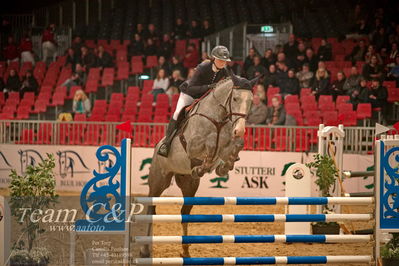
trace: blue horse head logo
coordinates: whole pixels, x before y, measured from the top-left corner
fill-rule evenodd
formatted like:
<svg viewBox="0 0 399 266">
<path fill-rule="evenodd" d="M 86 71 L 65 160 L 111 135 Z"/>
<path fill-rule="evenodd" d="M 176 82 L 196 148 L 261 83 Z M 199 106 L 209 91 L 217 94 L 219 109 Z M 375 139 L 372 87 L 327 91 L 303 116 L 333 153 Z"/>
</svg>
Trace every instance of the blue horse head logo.
<svg viewBox="0 0 399 266">
<path fill-rule="evenodd" d="M 68 176 L 73 177 L 75 173 L 89 173 L 90 171 L 88 167 L 86 165 L 82 158 L 77 152 L 69 150 L 64 150 L 66 151 L 59 151 L 57 152 L 59 165 L 60 176 L 64 178 Z"/>
<path fill-rule="evenodd" d="M 43 160 L 43 158 L 39 152 L 35 150 L 29 149 L 25 150 L 19 150 L 18 152 L 20 156 L 21 169 L 21 173 L 25 173 L 26 170 L 29 165 L 31 166 L 35 166 L 36 165 Z"/>
</svg>

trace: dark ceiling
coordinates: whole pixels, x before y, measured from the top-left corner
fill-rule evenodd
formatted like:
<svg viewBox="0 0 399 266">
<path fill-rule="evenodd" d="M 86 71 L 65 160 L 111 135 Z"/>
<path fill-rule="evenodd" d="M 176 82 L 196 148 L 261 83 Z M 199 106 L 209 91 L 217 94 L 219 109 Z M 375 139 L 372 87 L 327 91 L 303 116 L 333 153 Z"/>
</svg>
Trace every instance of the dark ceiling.
<svg viewBox="0 0 399 266">
<path fill-rule="evenodd" d="M 56 3 L 61 2 L 61 0 L 12 0 L 3 3 L 0 10 L 0 14 L 18 14 L 29 13 L 33 10 L 40 7 L 49 6 Z"/>
</svg>

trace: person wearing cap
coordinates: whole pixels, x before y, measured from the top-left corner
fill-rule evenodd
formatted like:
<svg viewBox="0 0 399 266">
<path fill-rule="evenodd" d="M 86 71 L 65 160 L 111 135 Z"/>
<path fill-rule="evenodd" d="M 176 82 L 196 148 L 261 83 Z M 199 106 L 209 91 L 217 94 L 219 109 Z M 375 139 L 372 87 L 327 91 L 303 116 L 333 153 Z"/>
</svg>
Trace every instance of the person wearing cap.
<svg viewBox="0 0 399 266">
<path fill-rule="evenodd" d="M 226 67 L 227 62 L 230 61 L 230 54 L 227 48 L 223 46 L 217 46 L 211 51 L 211 60 L 205 60 L 196 67 L 194 74 L 191 79 L 184 82 L 180 87 L 181 92 L 177 104 L 176 109 L 170 121 L 166 132 L 166 136 L 157 153 L 162 156 L 167 157 L 173 137 L 178 125 L 177 120 L 181 110 L 192 103 L 196 99 L 200 98 L 209 90 L 214 88 L 217 82 L 227 77 L 228 73 Z"/>
</svg>

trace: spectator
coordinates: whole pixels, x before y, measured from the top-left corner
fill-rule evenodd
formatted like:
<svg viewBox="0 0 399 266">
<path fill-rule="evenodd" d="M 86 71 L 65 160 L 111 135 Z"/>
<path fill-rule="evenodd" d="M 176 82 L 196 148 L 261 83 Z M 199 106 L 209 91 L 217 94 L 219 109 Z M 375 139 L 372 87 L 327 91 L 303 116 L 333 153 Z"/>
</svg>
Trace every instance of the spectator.
<svg viewBox="0 0 399 266">
<path fill-rule="evenodd" d="M 184 39 L 186 38 L 186 34 L 187 30 L 185 25 L 184 24 L 182 19 L 181 18 L 177 18 L 176 21 L 175 30 L 173 34 L 173 35 L 175 39 Z"/>
<path fill-rule="evenodd" d="M 169 67 L 170 71 L 172 71 L 172 72 L 176 70 L 179 70 L 182 75 L 185 76 L 186 72 L 186 71 L 182 63 L 180 62 L 178 57 L 177 56 L 173 56 Z"/>
<path fill-rule="evenodd" d="M 295 70 L 301 70 L 303 65 L 305 61 L 306 51 L 305 44 L 302 42 L 301 41 L 298 45 L 298 50 L 295 62 L 294 66 Z"/>
<path fill-rule="evenodd" d="M 43 32 L 42 39 L 42 52 L 43 58 L 42 60 L 46 63 L 49 57 L 53 60 L 55 59 L 56 53 L 56 46 L 57 44 L 55 40 L 55 36 L 54 34 L 55 28 L 55 24 L 50 24 L 48 28 Z"/>
<path fill-rule="evenodd" d="M 338 72 L 337 73 L 337 80 L 336 80 L 331 84 L 330 93 L 334 97 L 334 101 L 336 99 L 338 95 L 342 95 L 346 94 L 347 91 L 344 90 L 344 85 L 346 81 L 346 78 L 344 72 L 340 71 Z"/>
<path fill-rule="evenodd" d="M 195 68 L 190 68 L 189 70 L 188 68 L 187 80 L 190 80 L 193 76 L 195 72 Z"/>
<path fill-rule="evenodd" d="M 356 46 L 355 46 L 352 51 L 351 54 L 346 57 L 347 60 L 351 60 L 353 62 L 364 61 L 367 50 L 365 43 L 365 42 L 362 38 Z"/>
<path fill-rule="evenodd" d="M 269 69 L 269 66 L 275 63 L 276 60 L 272 51 L 272 49 L 268 48 L 265 52 L 261 62 L 263 66 L 267 69 Z"/>
<path fill-rule="evenodd" d="M 73 101 L 72 110 L 74 114 L 89 114 L 91 111 L 91 105 L 90 101 L 87 96 L 84 92 L 83 90 L 77 90 L 75 93 Z"/>
<path fill-rule="evenodd" d="M 90 52 L 86 46 L 82 46 L 81 50 L 81 54 L 80 63 L 83 68 L 84 71 L 89 71 L 90 68 L 96 66 L 96 58 L 94 54 Z"/>
<path fill-rule="evenodd" d="M 282 45 L 281 44 L 277 44 L 275 47 L 275 50 L 274 54 L 278 55 L 280 53 L 284 53 L 284 49 Z"/>
<path fill-rule="evenodd" d="M 396 59 L 399 54 L 398 51 L 398 44 L 395 42 L 394 41 L 391 45 L 391 51 L 390 49 L 389 54 L 386 61 L 386 65 L 391 68 L 395 66 L 396 64 Z"/>
<path fill-rule="evenodd" d="M 295 60 L 297 55 L 298 49 L 298 43 L 295 38 L 295 36 L 294 34 L 290 34 L 288 42 L 284 45 L 284 52 L 287 57 L 291 62 Z"/>
<path fill-rule="evenodd" d="M 71 87 L 75 86 L 79 86 L 81 84 L 81 80 L 79 74 L 75 72 L 73 73 L 72 73 L 71 77 L 64 81 L 61 86 L 63 86 L 67 87 L 67 90 L 70 91 Z M 79 63 L 77 66 L 79 65 L 80 67 Z"/>
<path fill-rule="evenodd" d="M 375 51 L 375 47 L 373 45 L 369 45 L 367 49 L 367 51 L 365 55 L 365 62 L 368 63 L 371 61 L 372 56 L 375 56 L 377 58 L 378 62 L 378 64 L 382 64 L 383 62 L 381 56 Z"/>
<path fill-rule="evenodd" d="M 155 80 L 154 81 L 153 87 L 151 92 L 154 96 L 154 101 L 156 101 L 157 95 L 160 94 L 166 93 L 169 87 L 169 80 L 166 75 L 166 73 L 164 69 L 159 69 Z"/>
<path fill-rule="evenodd" d="M 367 79 L 365 80 L 380 79 L 383 77 L 382 67 L 378 62 L 377 56 L 373 55 L 371 58 L 369 63 L 364 65 L 362 75 Z"/>
<path fill-rule="evenodd" d="M 164 56 L 166 60 L 169 60 L 173 52 L 173 50 L 174 46 L 172 41 L 170 38 L 169 34 L 164 34 L 163 37 L 162 41 L 159 47 L 158 57 L 159 56 Z"/>
<path fill-rule="evenodd" d="M 153 43 L 157 43 L 158 39 L 159 41 L 159 36 L 156 30 L 155 25 L 151 23 L 151 24 L 148 25 L 148 29 L 145 33 L 144 31 L 144 39 L 152 39 Z"/>
<path fill-rule="evenodd" d="M 268 126 L 279 125 L 283 125 L 285 124 L 286 112 L 278 97 L 274 96 L 273 98 L 272 96 L 271 102 L 272 106 L 268 109 L 268 111 L 266 119 L 266 123 Z"/>
<path fill-rule="evenodd" d="M 357 25 L 354 30 L 357 33 L 361 35 L 365 35 L 369 33 L 369 29 L 365 19 L 361 19 L 357 24 Z"/>
<path fill-rule="evenodd" d="M 260 84 L 256 85 L 254 96 L 255 95 L 257 95 L 259 97 L 260 101 L 261 101 L 265 104 L 267 104 L 266 94 L 265 87 L 261 84 Z"/>
<path fill-rule="evenodd" d="M 128 54 L 129 58 L 131 58 L 133 56 L 143 55 L 144 53 L 144 45 L 140 34 L 136 33 L 134 35 L 134 40 L 127 46 Z"/>
<path fill-rule="evenodd" d="M 75 36 L 75 38 L 73 40 L 71 48 L 73 49 L 74 53 L 74 55 L 78 58 L 80 58 L 81 54 L 81 49 L 83 45 L 82 40 L 80 36 Z"/>
<path fill-rule="evenodd" d="M 305 61 L 304 62 L 309 64 L 309 67 L 310 71 L 315 72 L 317 69 L 318 64 L 318 60 L 317 60 L 316 56 L 315 56 L 312 48 L 307 48 L 306 51 Z"/>
<path fill-rule="evenodd" d="M 298 72 L 296 75 L 296 76 L 298 79 L 300 88 L 310 88 L 312 84 L 314 76 L 314 74 L 311 70 L 310 72 L 309 66 L 306 62 L 302 67 L 302 71 Z"/>
<path fill-rule="evenodd" d="M 324 61 L 319 61 L 318 64 L 318 69 L 322 68 L 326 70 L 329 76 L 331 75 L 331 73 L 326 67 L 326 65 Z"/>
<path fill-rule="evenodd" d="M 11 69 L 8 76 L 7 81 L 5 85 L 5 89 L 3 91 L 6 93 L 14 91 L 15 92 L 19 92 L 21 86 L 21 82 L 19 77 L 15 69 Z"/>
<path fill-rule="evenodd" d="M 148 40 L 147 38 L 146 47 L 144 49 L 144 55 L 147 56 L 153 56 L 157 55 L 157 48 L 153 41 L 153 39 L 149 38 Z"/>
<path fill-rule="evenodd" d="M 213 29 L 210 25 L 209 19 L 208 21 L 207 19 L 203 21 L 202 29 L 202 33 L 203 37 L 207 36 L 213 33 Z"/>
<path fill-rule="evenodd" d="M 285 54 L 283 53 L 285 52 L 280 52 L 278 53 L 277 54 L 276 65 L 278 66 L 280 64 L 287 64 L 287 60 L 288 61 Z"/>
<path fill-rule="evenodd" d="M 391 80 L 392 79 L 396 81 L 396 87 L 399 87 L 399 55 L 397 55 L 396 58 L 396 63 L 395 65 L 388 74 L 388 76 Z"/>
<path fill-rule="evenodd" d="M 5 84 L 3 78 L 0 78 L 0 92 L 5 92 Z"/>
<path fill-rule="evenodd" d="M 194 44 L 189 44 L 186 52 L 185 57 L 183 61 L 183 66 L 188 69 L 196 67 L 198 64 L 199 59 L 199 55 L 196 48 Z"/>
<path fill-rule="evenodd" d="M 203 53 L 202 51 L 201 57 L 201 61 L 210 60 L 211 59 L 206 51 L 204 51 Z"/>
<path fill-rule="evenodd" d="M 200 38 L 204 35 L 202 35 L 202 30 L 200 26 L 199 26 L 197 21 L 196 20 L 192 20 L 191 23 L 191 25 L 188 31 L 187 32 L 187 36 L 190 38 L 197 39 L 195 38 Z"/>
<path fill-rule="evenodd" d="M 387 101 L 388 95 L 387 88 L 380 85 L 380 80 L 378 79 L 374 79 L 373 78 L 372 83 L 370 88 L 366 90 L 363 90 L 360 96 L 363 102 L 370 103 L 371 103 L 373 109 L 374 108 L 381 108 L 383 117 L 385 120 L 386 116 L 387 106 L 388 102 Z"/>
<path fill-rule="evenodd" d="M 358 87 L 361 79 L 362 79 L 362 77 L 358 72 L 358 70 L 356 66 L 352 66 L 350 76 L 347 78 L 345 83 L 343 87 L 343 90 L 349 93 L 354 89 Z"/>
<path fill-rule="evenodd" d="M 276 65 L 277 65 L 276 74 L 276 81 L 277 85 L 278 85 L 280 81 L 287 78 L 288 74 L 288 69 L 287 65 L 284 64 L 286 63 L 281 63 L 277 62 Z"/>
<path fill-rule="evenodd" d="M 264 75 L 267 71 L 265 67 L 261 64 L 261 59 L 259 56 L 255 56 L 253 59 L 253 65 L 249 67 L 248 71 L 247 72 L 247 77 L 248 79 L 252 79 L 259 75 Z"/>
<path fill-rule="evenodd" d="M 26 73 L 24 79 L 23 77 L 22 85 L 20 89 L 20 91 L 21 99 L 25 92 L 34 92 L 36 95 L 38 92 L 38 84 L 36 80 L 33 75 L 31 70 L 28 70 Z"/>
<path fill-rule="evenodd" d="M 31 62 L 33 66 L 35 63 L 33 52 L 33 45 L 31 40 L 29 36 L 27 35 L 25 35 L 25 36 L 21 41 L 19 48 L 19 50 L 21 53 L 21 61 L 22 65 L 24 62 Z"/>
<path fill-rule="evenodd" d="M 331 44 L 328 43 L 325 37 L 321 40 L 321 44 L 318 50 L 317 57 L 318 60 L 329 61 L 332 59 L 332 49 Z"/>
<path fill-rule="evenodd" d="M 135 34 L 138 34 L 141 38 L 141 39 L 145 38 L 145 32 L 143 24 L 139 23 L 138 23 L 136 27 L 136 31 Z"/>
<path fill-rule="evenodd" d="M 248 69 L 253 65 L 253 60 L 256 55 L 255 49 L 254 48 L 250 48 L 248 52 L 248 56 L 245 58 L 244 63 L 244 67 L 243 65 L 244 71 L 244 73 L 247 73 Z"/>
<path fill-rule="evenodd" d="M 235 62 L 236 61 L 228 61 L 227 64 L 232 70 L 236 75 L 241 76 L 242 74 L 242 69 L 240 64 Z"/>
<path fill-rule="evenodd" d="M 282 95 L 284 97 L 288 95 L 298 95 L 299 93 L 300 88 L 299 86 L 299 82 L 295 75 L 295 71 L 294 69 L 290 69 L 289 71 L 288 69 L 288 73 L 287 77 L 278 81 L 278 87 L 280 87 L 280 92 Z"/>
<path fill-rule="evenodd" d="M 353 88 L 349 91 L 350 101 L 353 105 L 354 109 L 357 109 L 357 106 L 358 104 L 363 102 L 361 96 L 363 93 L 363 91 L 367 91 L 368 90 L 367 85 L 367 81 L 363 78 L 361 78 L 357 86 Z"/>
<path fill-rule="evenodd" d="M 164 69 L 165 71 L 166 76 L 169 76 L 170 74 L 170 72 L 169 65 L 168 65 L 164 56 L 160 56 L 158 59 L 158 65 L 155 69 L 155 71 L 157 74 L 160 69 Z"/>
<path fill-rule="evenodd" d="M 250 110 L 248 114 L 247 123 L 249 125 L 255 125 L 264 124 L 266 120 L 268 110 L 266 105 L 262 102 L 259 96 L 255 94 L 253 97 L 253 102 Z"/>
<path fill-rule="evenodd" d="M 76 67 L 76 65 L 79 61 L 78 57 L 75 54 L 75 50 L 71 48 L 70 47 L 67 51 L 65 66 L 71 66 L 72 71 L 75 71 Z"/>
<path fill-rule="evenodd" d="M 172 76 L 170 79 L 169 83 L 169 87 L 166 93 L 170 96 L 175 94 L 179 94 L 180 93 L 179 89 L 180 85 L 184 82 L 184 79 L 182 78 L 180 70 L 177 70 L 177 69 L 172 72 Z"/>
<path fill-rule="evenodd" d="M 381 50 L 381 48 L 386 47 L 386 45 L 388 42 L 387 37 L 385 33 L 385 28 L 383 27 L 379 27 L 377 31 L 374 34 L 372 38 L 372 43 L 374 44 L 377 51 Z"/>
<path fill-rule="evenodd" d="M 9 36 L 7 40 L 8 41 L 7 46 L 4 47 L 4 57 L 7 61 L 8 64 L 10 64 L 10 62 L 17 61 L 19 60 L 19 53 L 17 45 L 14 42 L 14 41 L 13 37 Z"/>
<path fill-rule="evenodd" d="M 100 68 L 101 69 L 106 68 L 113 67 L 113 59 L 111 55 L 106 51 L 105 51 L 103 46 L 101 44 L 98 48 L 98 51 L 96 59 L 96 66 Z"/>
<path fill-rule="evenodd" d="M 330 84 L 328 72 L 323 68 L 319 68 L 316 72 L 315 79 L 313 80 L 312 89 L 312 93 L 318 97 L 320 95 L 327 95 L 329 94 L 329 90 Z"/>
</svg>

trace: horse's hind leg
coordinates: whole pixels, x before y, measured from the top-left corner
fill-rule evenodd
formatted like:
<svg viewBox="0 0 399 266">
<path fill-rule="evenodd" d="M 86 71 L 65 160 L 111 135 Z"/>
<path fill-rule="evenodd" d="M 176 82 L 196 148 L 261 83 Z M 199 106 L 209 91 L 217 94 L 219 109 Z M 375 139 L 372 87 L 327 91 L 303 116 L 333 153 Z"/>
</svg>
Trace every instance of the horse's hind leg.
<svg viewBox="0 0 399 266">
<path fill-rule="evenodd" d="M 162 171 L 162 167 L 160 167 L 159 162 L 156 157 L 158 156 L 155 154 L 149 173 L 149 177 L 148 181 L 149 187 L 149 192 L 148 197 L 158 197 L 162 194 L 164 190 L 170 186 L 171 180 L 174 174 L 173 172 L 168 173 L 164 173 L 164 171 Z M 140 257 L 150 257 L 150 246 L 147 244 L 142 247 L 140 251 Z M 156 212 L 154 204 L 147 206 L 147 215 L 154 215 Z M 148 223 L 146 233 L 147 231 L 147 236 L 151 236 L 153 227 L 152 223 Z"/>
<path fill-rule="evenodd" d="M 182 192 L 184 198 L 185 197 L 194 197 L 198 189 L 200 181 L 199 179 L 195 179 L 193 178 L 189 175 L 175 175 L 176 184 L 178 185 Z M 181 209 L 181 213 L 182 215 L 186 214 L 190 214 L 191 211 L 193 207 L 192 205 L 183 205 Z M 182 245 L 183 251 L 182 257 L 190 257 L 189 248 L 189 244 L 184 244 Z M 182 223 L 183 235 L 186 236 L 188 235 L 188 223 Z"/>
</svg>

